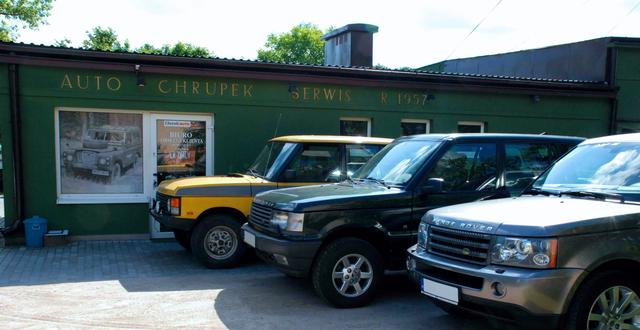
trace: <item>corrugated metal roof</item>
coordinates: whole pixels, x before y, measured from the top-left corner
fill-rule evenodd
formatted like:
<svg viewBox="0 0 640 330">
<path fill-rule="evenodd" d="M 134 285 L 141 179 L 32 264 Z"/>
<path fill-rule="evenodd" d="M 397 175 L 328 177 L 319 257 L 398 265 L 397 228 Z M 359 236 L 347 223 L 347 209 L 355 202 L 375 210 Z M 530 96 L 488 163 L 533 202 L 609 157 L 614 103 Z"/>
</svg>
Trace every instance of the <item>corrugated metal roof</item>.
<svg viewBox="0 0 640 330">
<path fill-rule="evenodd" d="M 175 59 L 186 59 L 209 60 L 213 62 L 221 62 L 243 64 L 259 64 L 288 66 L 300 68 L 319 69 L 333 69 L 349 71 L 364 71 L 371 72 L 403 74 L 421 76 L 435 76 L 464 77 L 484 79 L 493 79 L 515 81 L 549 82 L 558 83 L 583 84 L 606 85 L 605 81 L 573 80 L 553 79 L 492 75 L 449 72 L 443 72 L 427 70 L 411 69 L 384 69 L 372 67 L 324 65 L 271 61 L 254 60 L 218 57 L 161 55 L 155 54 L 149 54 L 132 51 L 127 52 L 123 51 L 114 51 L 94 50 L 72 47 L 66 47 L 28 43 L 0 42 L 0 45 L 16 46 L 21 47 L 32 47 L 40 49 L 63 50 L 78 52 L 78 55 L 100 54 L 129 55 L 153 58 L 157 58 L 161 57 Z"/>
</svg>

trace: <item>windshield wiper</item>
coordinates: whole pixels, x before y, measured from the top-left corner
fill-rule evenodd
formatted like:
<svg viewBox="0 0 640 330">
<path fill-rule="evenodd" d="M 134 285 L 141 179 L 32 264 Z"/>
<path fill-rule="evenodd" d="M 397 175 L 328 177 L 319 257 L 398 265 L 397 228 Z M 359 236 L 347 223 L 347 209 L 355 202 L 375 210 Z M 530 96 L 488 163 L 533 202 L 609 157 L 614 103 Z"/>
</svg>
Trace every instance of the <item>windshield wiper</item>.
<svg viewBox="0 0 640 330">
<path fill-rule="evenodd" d="M 568 190 L 560 192 L 560 196 L 565 195 L 580 197 L 589 197 L 599 199 L 605 201 L 609 199 L 616 199 L 623 203 L 625 202 L 625 198 L 621 195 L 616 193 L 611 193 L 603 192 L 588 190 L 587 191 L 583 190 Z"/>
<path fill-rule="evenodd" d="M 248 169 L 246 173 L 253 176 L 257 178 L 263 178 L 259 173 L 252 168 Z"/>
<path fill-rule="evenodd" d="M 533 188 L 532 186 L 532 188 L 525 190 L 522 194 L 540 195 L 549 196 L 553 195 L 554 196 L 560 196 L 560 193 L 555 192 L 541 189 L 539 188 Z"/>
<path fill-rule="evenodd" d="M 370 177 L 366 177 L 365 180 L 370 180 L 375 182 L 381 185 L 382 185 L 387 188 L 391 188 L 390 187 L 384 180 L 376 178 Z"/>
</svg>

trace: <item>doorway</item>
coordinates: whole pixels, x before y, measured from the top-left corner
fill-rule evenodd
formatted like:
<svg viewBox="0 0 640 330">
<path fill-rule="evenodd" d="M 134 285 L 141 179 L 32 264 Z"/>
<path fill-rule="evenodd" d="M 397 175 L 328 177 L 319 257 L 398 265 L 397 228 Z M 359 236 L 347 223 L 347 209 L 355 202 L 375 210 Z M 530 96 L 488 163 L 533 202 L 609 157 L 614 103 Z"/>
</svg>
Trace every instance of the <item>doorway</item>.
<svg viewBox="0 0 640 330">
<path fill-rule="evenodd" d="M 153 185 L 153 189 L 148 189 L 153 195 L 158 184 L 165 180 L 187 177 L 213 175 L 213 120 L 212 116 L 192 115 L 182 115 L 152 114 L 150 126 L 151 146 L 150 150 L 152 153 L 149 172 L 153 176 L 150 181 Z M 150 217 L 150 228 L 151 238 L 172 238 L 174 233 Z"/>
</svg>

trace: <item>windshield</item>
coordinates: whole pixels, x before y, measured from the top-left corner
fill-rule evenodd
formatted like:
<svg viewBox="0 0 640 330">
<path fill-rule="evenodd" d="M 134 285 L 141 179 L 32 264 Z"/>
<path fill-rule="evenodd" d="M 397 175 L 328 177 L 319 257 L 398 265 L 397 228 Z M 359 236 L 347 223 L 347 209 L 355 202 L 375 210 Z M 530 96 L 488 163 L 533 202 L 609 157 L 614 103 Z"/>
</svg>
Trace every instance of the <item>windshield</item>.
<svg viewBox="0 0 640 330">
<path fill-rule="evenodd" d="M 385 184 L 398 185 L 405 185 L 416 173 L 420 169 L 428 155 L 435 149 L 439 142 L 433 141 L 405 140 L 387 146 L 374 156 L 362 167 L 353 175 L 353 179 L 369 179 L 384 182 Z"/>
<path fill-rule="evenodd" d="M 560 160 L 534 183 L 533 187 L 539 189 L 558 193 L 578 191 L 594 191 L 624 195 L 625 199 L 638 201 L 640 197 L 640 145 L 633 143 L 601 143 L 580 146 Z"/>
<path fill-rule="evenodd" d="M 274 142 L 269 142 L 262 150 L 252 166 L 250 166 L 247 173 L 265 178 L 271 178 L 288 158 L 295 148 L 297 144 L 296 143 Z"/>
<path fill-rule="evenodd" d="M 100 141 L 107 141 L 111 143 L 116 143 L 116 144 L 124 142 L 124 133 L 120 132 L 116 132 L 99 130 L 88 130 L 87 135 L 90 139 Z"/>
</svg>

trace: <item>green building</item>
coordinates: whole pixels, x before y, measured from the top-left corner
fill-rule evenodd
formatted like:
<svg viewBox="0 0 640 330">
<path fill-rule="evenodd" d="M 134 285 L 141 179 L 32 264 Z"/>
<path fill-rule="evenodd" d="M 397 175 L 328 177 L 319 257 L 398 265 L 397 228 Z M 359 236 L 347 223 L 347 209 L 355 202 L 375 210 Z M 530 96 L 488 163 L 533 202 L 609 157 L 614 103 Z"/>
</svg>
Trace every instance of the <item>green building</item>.
<svg viewBox="0 0 640 330">
<path fill-rule="evenodd" d="M 606 38 L 603 60 L 583 66 L 600 70 L 601 74 L 581 78 L 568 74 L 562 77 L 547 76 L 544 70 L 530 74 L 510 74 L 506 71 L 491 72 L 451 70 L 448 62 L 436 64 L 423 71 L 403 71 L 371 69 L 369 44 L 377 28 L 367 25 L 349 25 L 325 36 L 327 56 L 331 56 L 333 65 L 318 66 L 211 58 L 194 58 L 105 52 L 0 42 L 0 135 L 6 234 L 19 226 L 20 221 L 37 214 L 49 220 L 49 229 L 68 229 L 71 236 L 128 237 L 157 237 L 161 230 L 147 215 L 159 166 L 174 167 L 187 166 L 193 175 L 208 175 L 242 171 L 248 167 L 266 141 L 276 135 L 303 134 L 342 134 L 390 137 L 429 132 L 501 132 L 573 135 L 590 137 L 640 129 L 640 41 L 635 39 Z M 77 159 L 109 166 L 110 160 L 121 159 L 118 176 L 112 179 L 100 169 L 71 165 L 72 153 Z M 335 52 L 347 52 L 349 56 L 337 56 Z"/>
</svg>

